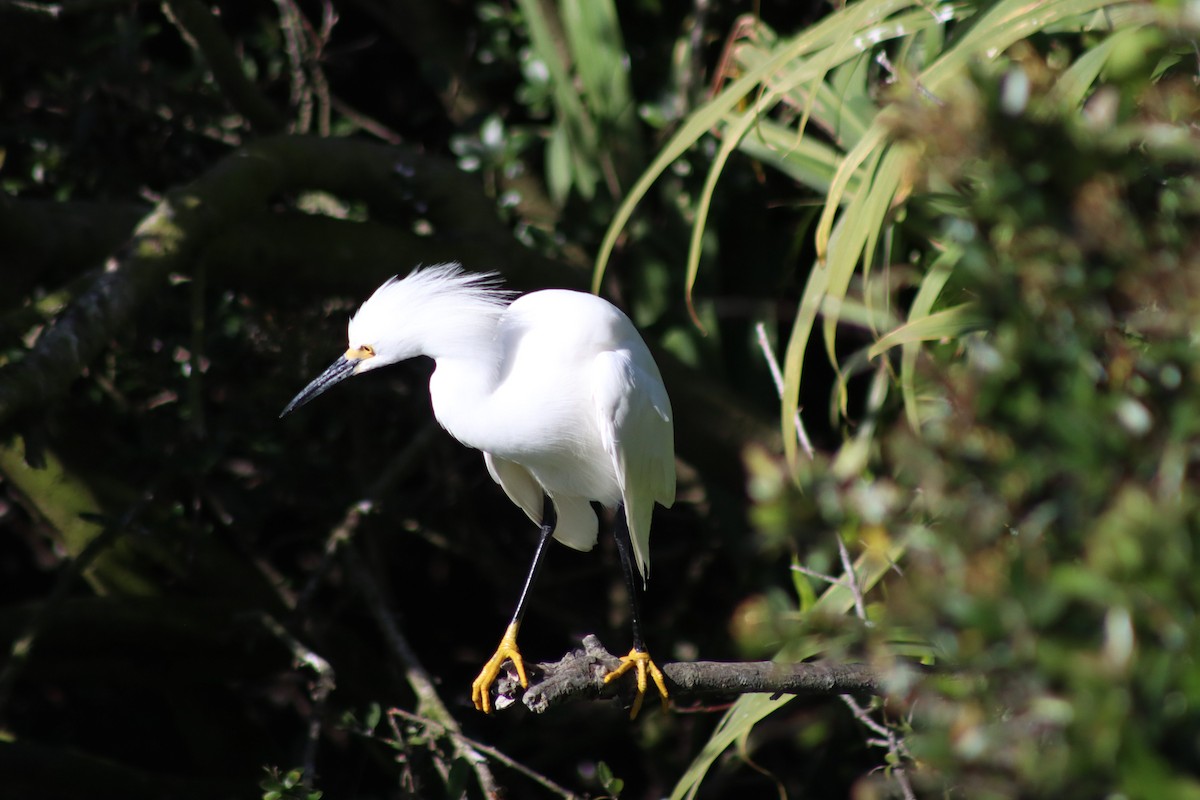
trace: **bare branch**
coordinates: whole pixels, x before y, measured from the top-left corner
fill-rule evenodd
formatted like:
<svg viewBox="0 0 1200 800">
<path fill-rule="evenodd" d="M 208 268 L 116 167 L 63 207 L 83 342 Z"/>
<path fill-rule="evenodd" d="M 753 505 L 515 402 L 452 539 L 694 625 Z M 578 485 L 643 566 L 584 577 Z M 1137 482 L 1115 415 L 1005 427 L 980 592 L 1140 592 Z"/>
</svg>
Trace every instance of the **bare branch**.
<svg viewBox="0 0 1200 800">
<path fill-rule="evenodd" d="M 882 677 L 876 668 L 863 664 L 842 664 L 823 662 L 784 664 L 773 662 L 669 662 L 661 665 L 671 696 L 678 697 L 756 693 L 831 696 L 846 694 L 881 694 Z M 583 648 L 569 653 L 558 662 L 538 664 L 532 671 L 531 682 L 521 698 L 524 705 L 536 713 L 541 713 L 556 705 L 572 701 L 614 696 L 615 692 L 631 692 L 631 686 L 623 682 L 617 687 L 604 685 L 604 676 L 619 664 L 619 658 L 606 650 L 594 634 L 583 639 Z M 501 676 L 497 683 L 498 693 L 496 708 L 501 709 L 513 704 L 522 691 L 515 676 Z"/>
<path fill-rule="evenodd" d="M 865 603 L 860 583 L 847 549 L 840 535 L 834 535 L 838 545 L 839 555 L 844 571 L 846 581 L 854 599 L 856 615 L 869 627 L 873 623 L 868 619 L 865 609 Z"/>
<path fill-rule="evenodd" d="M 473 749 L 461 735 L 460 727 L 439 696 L 432 679 L 419 660 L 411 645 L 395 623 L 391 611 L 373 577 L 353 548 L 343 548 L 343 559 L 352 578 L 380 629 L 390 649 L 400 664 L 410 687 L 417 696 L 417 715 L 441 725 L 448 734 L 455 758 L 460 758 L 470 765 L 484 794 L 489 797 L 497 796 L 498 786 L 485 758 Z"/>
<path fill-rule="evenodd" d="M 758 341 L 776 387 L 778 395 L 782 399 L 784 391 L 784 381 L 782 372 L 775 353 L 769 341 L 764 323 L 758 322 L 755 327 Z M 794 413 L 794 425 L 799 443 L 810 460 L 815 457 L 815 452 L 810 440 L 798 409 Z"/>
<path fill-rule="evenodd" d="M 304 786 L 311 789 L 313 777 L 316 772 L 316 758 L 326 703 L 336 684 L 335 673 L 329 662 L 316 652 L 305 645 L 281 624 L 269 614 L 264 613 L 259 616 L 262 624 L 274 637 L 288 648 L 297 667 L 306 666 L 312 669 L 317 675 L 311 689 L 312 706 L 308 714 L 308 720 L 302 764 L 304 772 Z"/>
<path fill-rule="evenodd" d="M 572 800 L 579 796 L 545 776 L 516 761 L 495 748 L 468 737 L 456 731 L 448 729 L 439 722 L 396 708 L 392 708 L 387 711 L 389 718 L 399 717 L 431 729 L 434 734 L 448 736 L 485 755 L 497 762 L 527 777 L 552 792 L 568 800 Z"/>
<path fill-rule="evenodd" d="M 917 800 L 906 769 L 903 765 L 905 761 L 912 762 L 912 754 L 895 728 L 878 722 L 871 717 L 869 710 L 860 706 L 854 698 L 844 694 L 841 699 L 850 709 L 855 718 L 868 728 L 880 735 L 881 739 L 867 739 L 868 744 L 887 749 L 892 758 L 893 764 L 890 771 L 900 788 L 905 800 Z"/>
</svg>

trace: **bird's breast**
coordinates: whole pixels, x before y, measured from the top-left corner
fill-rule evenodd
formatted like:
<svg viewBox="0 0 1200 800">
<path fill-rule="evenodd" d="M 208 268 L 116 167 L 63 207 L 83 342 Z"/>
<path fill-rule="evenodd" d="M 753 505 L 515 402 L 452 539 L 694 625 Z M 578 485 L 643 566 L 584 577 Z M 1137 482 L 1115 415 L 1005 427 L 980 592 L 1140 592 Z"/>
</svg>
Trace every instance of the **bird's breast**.
<svg viewBox="0 0 1200 800">
<path fill-rule="evenodd" d="M 445 429 L 463 444 L 525 466 L 549 493 L 579 496 L 613 507 L 620 501 L 620 489 L 611 455 L 603 447 L 589 385 L 582 385 L 577 369 L 511 369 L 502 381 L 486 387 L 453 365 L 439 363 L 430 381 L 431 398 L 436 418 Z"/>
</svg>

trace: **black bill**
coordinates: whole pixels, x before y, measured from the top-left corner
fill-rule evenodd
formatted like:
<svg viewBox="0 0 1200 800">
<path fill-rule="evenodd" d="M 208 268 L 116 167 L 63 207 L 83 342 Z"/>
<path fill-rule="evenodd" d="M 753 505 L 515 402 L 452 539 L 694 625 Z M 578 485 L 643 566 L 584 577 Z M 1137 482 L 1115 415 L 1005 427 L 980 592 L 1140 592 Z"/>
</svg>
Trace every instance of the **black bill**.
<svg viewBox="0 0 1200 800">
<path fill-rule="evenodd" d="M 281 418 L 308 402 L 336 384 L 353 375 L 358 361 L 348 359 L 343 355 L 293 398 L 280 415 Z"/>
</svg>

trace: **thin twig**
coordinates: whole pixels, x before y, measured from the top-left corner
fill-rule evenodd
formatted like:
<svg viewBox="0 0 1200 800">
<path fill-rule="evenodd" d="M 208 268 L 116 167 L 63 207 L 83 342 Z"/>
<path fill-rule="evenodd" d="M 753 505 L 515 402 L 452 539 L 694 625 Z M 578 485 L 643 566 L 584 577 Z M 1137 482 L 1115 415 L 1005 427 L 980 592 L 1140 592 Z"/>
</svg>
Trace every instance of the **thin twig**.
<svg viewBox="0 0 1200 800">
<path fill-rule="evenodd" d="M 842 695 L 841 698 L 845 704 L 849 707 L 858 721 L 871 730 L 886 739 L 891 732 L 889 728 L 871 717 L 869 711 L 858 704 L 856 700 L 850 695 Z"/>
<path fill-rule="evenodd" d="M 9 7 L 32 13 L 44 14 L 56 19 L 70 15 L 108 9 L 112 6 L 126 6 L 130 4 L 128 0 L 74 0 L 64 3 L 35 2 L 34 0 L 0 0 L 0 8 Z"/>
<path fill-rule="evenodd" d="M 891 773 L 900 787 L 905 800 L 915 800 L 915 795 L 906 771 L 902 765 L 906 759 L 912 761 L 911 754 L 893 727 L 877 721 L 849 694 L 844 694 L 840 697 L 860 722 L 882 738 L 877 740 L 868 738 L 867 744 L 885 748 L 892 757 Z M 835 535 L 846 581 L 854 599 L 856 614 L 867 626 L 872 624 L 866 615 L 864 599 L 855 570 L 847 549 L 841 537 Z"/>
<path fill-rule="evenodd" d="M 798 564 L 792 564 L 791 569 L 798 572 L 816 578 L 832 585 L 843 586 L 850 588 L 850 583 L 844 578 L 837 578 L 806 567 Z"/>
<path fill-rule="evenodd" d="M 875 56 L 875 61 L 888 73 L 889 77 L 885 83 L 890 84 L 897 82 L 900 77 L 899 72 L 890 61 L 886 53 L 881 50 Z M 914 84 L 919 93 L 927 99 L 939 106 L 943 106 L 946 104 L 925 87 L 919 81 L 914 79 Z"/>
<path fill-rule="evenodd" d="M 305 134 L 311 131 L 313 104 L 313 96 L 305 69 L 307 58 L 307 48 L 304 34 L 301 11 L 292 0 L 276 0 L 279 16 L 279 26 L 284 38 L 286 54 L 289 68 L 289 104 L 296 116 L 292 132 Z"/>
<path fill-rule="evenodd" d="M 826 582 L 832 585 L 843 586 L 850 591 L 854 601 L 856 616 L 869 626 L 873 623 L 868 619 L 865 609 L 865 600 L 854 567 L 844 543 L 840 536 L 835 536 L 838 545 L 839 555 L 844 572 L 844 576 L 839 578 L 811 569 L 799 564 L 793 564 L 790 569 Z"/>
<path fill-rule="evenodd" d="M 392 652 L 400 663 L 407 681 L 417 697 L 417 708 L 421 715 L 435 719 L 449 732 L 460 733 L 457 723 L 439 696 L 431 678 L 417 657 L 415 651 L 394 622 L 388 606 L 371 573 L 362 562 L 354 548 L 342 548 L 343 559 L 353 583 L 358 588 Z M 459 739 L 451 737 L 455 758 L 461 758 L 470 764 L 484 794 L 490 797 L 498 794 L 499 788 L 485 759 Z"/>
<path fill-rule="evenodd" d="M 856 719 L 881 738 L 867 740 L 867 744 L 887 749 L 892 758 L 891 772 L 900 788 L 905 800 L 916 800 L 906 769 L 902 765 L 905 760 L 912 761 L 911 754 L 894 728 L 877 721 L 849 694 L 841 694 L 842 701 L 850 708 Z M 873 624 L 867 617 L 863 595 L 854 566 L 844 542 L 840 536 L 835 536 L 844 573 L 844 578 L 834 578 L 799 565 L 793 565 L 792 569 L 838 585 L 846 586 L 853 596 L 856 615 L 867 625 Z"/>
<path fill-rule="evenodd" d="M 864 597 L 852 562 L 847 549 L 841 537 L 835 534 L 841 561 L 848 585 L 853 597 L 857 616 L 868 626 L 872 624 L 866 615 Z"/>
<path fill-rule="evenodd" d="M 331 104 L 333 109 L 364 131 L 389 144 L 399 144 L 405 140 L 401 135 L 381 122 L 356 109 L 337 97 L 331 97 Z"/>
<path fill-rule="evenodd" d="M 340 548 L 351 540 L 363 517 L 372 512 L 398 481 L 412 472 L 421 461 L 440 429 L 435 423 L 428 423 L 415 434 L 400 452 L 389 463 L 387 467 L 367 490 L 362 499 L 351 505 L 338 525 L 334 527 L 326 539 L 322 560 L 310 576 L 300 593 L 296 605 L 297 612 L 303 613 L 330 569 Z"/>
<path fill-rule="evenodd" d="M 44 14 L 56 19 L 62 15 L 64 8 L 63 4 L 59 3 L 48 3 L 30 2 L 26 0 L 12 0 L 8 4 L 17 9 L 31 12 Z"/>
<path fill-rule="evenodd" d="M 332 104 L 332 95 L 328 81 L 321 64 L 324 49 L 338 20 L 338 16 L 331 2 L 327 0 L 323 4 L 322 26 L 319 32 L 313 31 L 309 24 L 312 40 L 311 64 L 313 88 L 317 104 L 317 131 L 320 136 L 327 137 L 331 135 Z"/>
<path fill-rule="evenodd" d="M 278 132 L 286 127 L 286 120 L 254 82 L 246 75 L 238 52 L 208 6 L 198 0 L 164 0 L 162 7 L 163 13 L 197 55 L 207 64 L 224 100 L 236 111 L 244 116 L 259 133 Z"/>
<path fill-rule="evenodd" d="M 302 780 L 305 788 L 311 789 L 315 770 L 317 749 L 319 742 L 325 705 L 330 694 L 336 686 L 334 670 L 327 660 L 305 645 L 273 617 L 264 613 L 260 618 L 263 625 L 275 638 L 288 647 L 297 666 L 308 666 L 316 673 L 317 678 L 311 690 L 312 706 L 308 721 L 308 728 L 302 760 L 303 774 Z"/>
<path fill-rule="evenodd" d="M 766 332 L 765 324 L 759 321 L 755 327 L 759 344 L 769 368 L 779 396 L 782 400 L 785 388 L 783 375 L 777 359 Z M 794 412 L 794 424 L 800 445 L 811 461 L 815 456 L 815 452 L 802 421 L 799 409 Z"/>
<path fill-rule="evenodd" d="M 579 796 L 545 776 L 518 762 L 495 748 L 468 737 L 455 730 L 451 730 L 441 723 L 397 708 L 392 708 L 387 711 L 388 717 L 397 716 L 424 726 L 435 729 L 437 733 L 458 741 L 521 774 L 552 792 L 568 800 L 573 800 Z"/>
<path fill-rule="evenodd" d="M 317 32 L 294 0 L 275 0 L 279 11 L 280 27 L 284 35 L 291 76 L 289 102 L 296 112 L 295 132 L 310 133 L 315 113 L 317 134 L 323 137 L 330 136 L 331 102 L 328 82 L 321 67 L 321 55 L 338 18 L 330 2 L 323 3 L 321 29 Z"/>
<path fill-rule="evenodd" d="M 905 800 L 916 800 L 916 795 L 912 787 L 907 771 L 903 765 L 906 760 L 911 762 L 912 757 L 911 753 L 893 728 L 878 722 L 871 717 L 869 711 L 858 704 L 851 695 L 842 695 L 841 699 L 849 708 L 858 721 L 881 736 L 880 740 L 868 739 L 866 743 L 886 748 L 892 757 L 892 764 L 890 771 L 900 788 Z"/>
</svg>

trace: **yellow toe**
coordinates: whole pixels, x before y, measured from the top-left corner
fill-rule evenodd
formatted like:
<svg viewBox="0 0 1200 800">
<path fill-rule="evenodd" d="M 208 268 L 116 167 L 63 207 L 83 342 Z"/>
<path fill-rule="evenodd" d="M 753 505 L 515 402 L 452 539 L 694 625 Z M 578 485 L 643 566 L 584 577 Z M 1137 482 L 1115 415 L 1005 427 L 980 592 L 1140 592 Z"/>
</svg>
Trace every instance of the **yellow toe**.
<svg viewBox="0 0 1200 800">
<path fill-rule="evenodd" d="M 621 664 L 605 676 L 604 680 L 606 684 L 613 681 L 632 669 L 636 669 L 636 679 L 637 693 L 630 712 L 630 719 L 635 719 L 640 711 L 648 685 L 647 672 L 654 683 L 659 693 L 664 710 L 668 710 L 668 701 L 669 695 L 665 685 L 663 673 L 654 663 L 647 652 L 634 649 L 627 655 L 620 658 Z"/>
<path fill-rule="evenodd" d="M 511 623 L 495 652 L 485 665 L 472 685 L 472 701 L 477 709 L 489 714 L 491 710 L 490 688 L 499 675 L 503 664 L 507 660 L 511 660 L 518 674 L 522 687 L 529 687 L 523 660 L 516 643 L 517 625 Z"/>
</svg>

